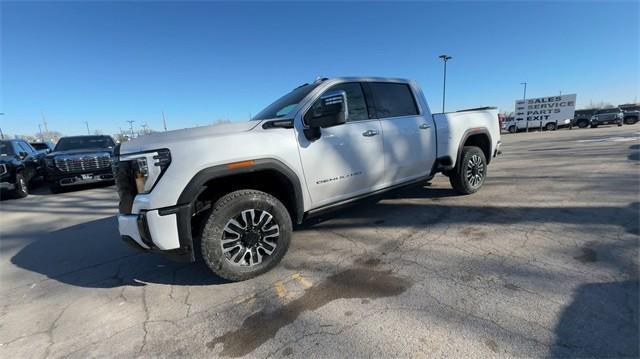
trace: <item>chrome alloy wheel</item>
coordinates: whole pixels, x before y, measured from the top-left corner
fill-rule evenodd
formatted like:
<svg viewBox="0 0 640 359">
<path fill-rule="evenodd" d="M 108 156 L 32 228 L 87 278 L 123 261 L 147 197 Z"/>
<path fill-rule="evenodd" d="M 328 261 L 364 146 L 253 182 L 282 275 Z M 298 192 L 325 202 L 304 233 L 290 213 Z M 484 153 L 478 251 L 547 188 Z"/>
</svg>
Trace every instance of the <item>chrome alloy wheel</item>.
<svg viewBox="0 0 640 359">
<path fill-rule="evenodd" d="M 23 177 L 20 177 L 19 180 L 19 190 L 23 192 L 24 193 L 28 193 L 28 187 L 26 182 Z"/>
<path fill-rule="evenodd" d="M 472 187 L 476 187 L 482 183 L 485 172 L 485 166 L 482 160 L 478 155 L 474 154 L 469 160 L 467 164 L 466 173 L 466 178 L 468 182 Z"/>
<path fill-rule="evenodd" d="M 240 214 L 230 219 L 226 224 L 223 231 L 223 237 L 221 241 L 222 252 L 226 260 L 233 265 L 240 266 L 254 266 L 260 264 L 265 257 L 269 256 L 275 251 L 280 233 L 280 229 L 278 224 L 270 213 L 263 210 L 251 209 L 242 211 Z"/>
</svg>

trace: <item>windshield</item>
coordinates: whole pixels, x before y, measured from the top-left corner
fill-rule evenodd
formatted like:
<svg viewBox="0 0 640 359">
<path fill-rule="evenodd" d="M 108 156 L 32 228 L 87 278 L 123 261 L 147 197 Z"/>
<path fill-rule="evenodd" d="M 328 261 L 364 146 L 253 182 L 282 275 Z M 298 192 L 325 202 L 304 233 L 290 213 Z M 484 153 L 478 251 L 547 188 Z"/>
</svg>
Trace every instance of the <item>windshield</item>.
<svg viewBox="0 0 640 359">
<path fill-rule="evenodd" d="M 47 144 L 43 143 L 30 143 L 32 147 L 36 149 L 37 150 L 44 150 L 48 149 L 48 148 Z"/>
<path fill-rule="evenodd" d="M 306 84 L 299 87 L 282 97 L 268 106 L 255 116 L 251 120 L 260 120 L 278 118 L 283 118 L 288 116 L 306 96 L 309 93 L 319 85 L 317 84 Z"/>
<path fill-rule="evenodd" d="M 10 142 L 6 141 L 2 141 L 1 143 L 0 141 L 0 156 L 11 156 L 15 155 L 13 148 Z"/>
<path fill-rule="evenodd" d="M 73 137 L 61 138 L 55 147 L 54 151 L 62 151 L 82 149 L 101 148 L 107 149 L 108 148 L 112 148 L 114 144 L 113 140 L 107 136 L 83 136 L 79 137 Z"/>
</svg>

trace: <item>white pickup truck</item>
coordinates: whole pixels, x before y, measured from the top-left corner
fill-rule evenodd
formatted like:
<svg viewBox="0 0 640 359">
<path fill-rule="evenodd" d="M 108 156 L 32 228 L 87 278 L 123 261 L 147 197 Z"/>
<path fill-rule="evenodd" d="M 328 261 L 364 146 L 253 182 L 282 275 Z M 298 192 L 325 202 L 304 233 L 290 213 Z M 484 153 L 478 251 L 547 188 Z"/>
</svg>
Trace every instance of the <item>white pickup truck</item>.
<svg viewBox="0 0 640 359">
<path fill-rule="evenodd" d="M 354 77 L 346 78 L 320 79 L 296 88 L 267 107 L 250 121 L 158 133 L 123 143 L 116 148 L 114 155 L 114 170 L 120 198 L 118 223 L 122 239 L 138 249 L 160 252 L 176 260 L 195 261 L 200 254 L 211 270 L 219 276 L 232 281 L 245 280 L 265 272 L 277 265 L 288 249 L 292 234 L 293 223 L 300 223 L 307 217 L 361 198 L 406 185 L 431 179 L 435 174 L 441 172 L 448 176 L 454 189 L 463 195 L 478 191 L 485 181 L 488 163 L 499 153 L 500 135 L 496 109 L 487 108 L 432 115 L 422 92 L 416 82 L 402 79 Z"/>
</svg>

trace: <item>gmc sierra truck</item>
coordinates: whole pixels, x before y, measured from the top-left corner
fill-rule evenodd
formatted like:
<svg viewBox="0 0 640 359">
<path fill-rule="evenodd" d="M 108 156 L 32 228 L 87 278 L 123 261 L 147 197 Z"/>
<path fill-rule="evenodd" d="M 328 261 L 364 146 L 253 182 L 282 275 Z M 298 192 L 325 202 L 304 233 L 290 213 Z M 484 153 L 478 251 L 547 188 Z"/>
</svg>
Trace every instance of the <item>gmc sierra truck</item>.
<svg viewBox="0 0 640 359">
<path fill-rule="evenodd" d="M 482 187 L 487 175 L 487 164 L 499 153 L 500 135 L 496 108 L 487 108 L 432 115 L 421 90 L 416 82 L 402 79 L 355 77 L 347 78 L 320 79 L 296 88 L 267 107 L 250 121 L 179 130 L 150 135 L 116 146 L 113 162 L 119 197 L 119 230 L 123 241 L 141 250 L 160 252 L 176 260 L 193 261 L 200 256 L 214 273 L 227 280 L 238 281 L 254 277 L 276 266 L 288 250 L 294 224 L 316 214 L 365 197 L 403 186 L 428 180 L 438 172 L 447 175 L 454 190 L 464 195 L 474 193 Z"/>
<path fill-rule="evenodd" d="M 109 136 L 103 135 L 72 136 L 60 138 L 53 151 L 46 155 L 45 159 L 46 167 L 46 179 L 52 193 L 58 193 L 71 186 L 94 183 L 108 183 L 114 181 L 111 165 L 112 152 L 115 146 L 113 139 Z"/>
</svg>

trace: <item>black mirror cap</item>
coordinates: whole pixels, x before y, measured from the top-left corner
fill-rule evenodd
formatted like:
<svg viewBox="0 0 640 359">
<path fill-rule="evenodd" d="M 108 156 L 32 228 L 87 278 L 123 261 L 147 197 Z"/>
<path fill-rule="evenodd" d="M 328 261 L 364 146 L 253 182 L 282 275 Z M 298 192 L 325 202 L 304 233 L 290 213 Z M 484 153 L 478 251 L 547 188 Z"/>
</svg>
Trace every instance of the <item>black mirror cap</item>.
<svg viewBox="0 0 640 359">
<path fill-rule="evenodd" d="M 24 158 L 28 156 L 28 153 L 24 151 L 20 151 L 19 153 L 19 157 L 22 158 Z"/>
</svg>

